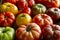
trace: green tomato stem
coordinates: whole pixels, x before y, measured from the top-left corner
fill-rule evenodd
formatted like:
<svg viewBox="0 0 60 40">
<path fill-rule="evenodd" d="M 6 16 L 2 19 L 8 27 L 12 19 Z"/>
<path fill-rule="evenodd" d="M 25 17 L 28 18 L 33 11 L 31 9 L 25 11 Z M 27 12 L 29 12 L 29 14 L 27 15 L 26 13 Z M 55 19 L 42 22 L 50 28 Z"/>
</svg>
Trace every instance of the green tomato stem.
<svg viewBox="0 0 60 40">
<path fill-rule="evenodd" d="M 31 31 L 31 29 L 30 25 L 29 25 L 26 30 L 26 31 L 30 32 L 28 31 Z"/>
</svg>

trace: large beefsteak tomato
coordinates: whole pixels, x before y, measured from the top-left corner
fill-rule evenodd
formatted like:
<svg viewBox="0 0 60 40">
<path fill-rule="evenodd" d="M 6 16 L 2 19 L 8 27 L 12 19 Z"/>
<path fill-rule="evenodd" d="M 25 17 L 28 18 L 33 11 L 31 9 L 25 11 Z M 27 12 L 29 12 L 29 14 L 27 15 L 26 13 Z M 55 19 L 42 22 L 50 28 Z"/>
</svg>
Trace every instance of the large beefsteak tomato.
<svg viewBox="0 0 60 40">
<path fill-rule="evenodd" d="M 41 29 L 43 29 L 45 25 L 52 24 L 53 24 L 52 18 L 46 14 L 39 14 L 34 17 L 33 18 L 33 22 L 38 23 L 36 24 L 40 25 Z"/>
<path fill-rule="evenodd" d="M 10 12 L 2 12 L 4 13 L 0 13 L 0 26 L 12 26 L 13 22 L 14 22 L 15 18 L 14 14 Z"/>
<path fill-rule="evenodd" d="M 23 25 L 19 26 L 19 27 L 16 31 L 16 37 L 20 40 L 38 40 L 41 35 L 41 30 L 39 26 L 35 23 L 31 23 L 27 25 Z"/>
<path fill-rule="evenodd" d="M 54 25 L 46 25 L 44 29 L 42 31 L 43 36 L 42 34 L 42 36 L 44 40 L 60 40 L 60 26 L 58 25 L 52 24 Z"/>
</svg>

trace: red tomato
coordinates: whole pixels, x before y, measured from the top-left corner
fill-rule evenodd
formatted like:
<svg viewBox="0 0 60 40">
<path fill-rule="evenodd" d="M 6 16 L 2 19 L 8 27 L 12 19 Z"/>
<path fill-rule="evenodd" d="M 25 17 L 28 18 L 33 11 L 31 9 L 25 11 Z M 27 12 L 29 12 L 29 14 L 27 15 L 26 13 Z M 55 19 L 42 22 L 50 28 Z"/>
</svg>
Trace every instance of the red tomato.
<svg viewBox="0 0 60 40">
<path fill-rule="evenodd" d="M 25 7 L 25 8 L 20 10 L 18 14 L 22 13 L 26 13 L 30 15 L 31 15 L 31 9 L 29 7 Z"/>
<path fill-rule="evenodd" d="M 58 8 L 49 8 L 46 12 L 47 16 L 48 14 L 53 20 L 55 24 L 60 18 L 60 9 Z"/>
<path fill-rule="evenodd" d="M 46 14 L 39 14 L 34 17 L 33 18 L 33 22 L 38 23 L 36 24 L 40 25 L 41 29 L 43 29 L 45 25 L 52 24 L 53 24 L 53 22 L 51 18 L 51 17 Z"/>
<path fill-rule="evenodd" d="M 49 8 L 55 7 L 59 7 L 60 3 L 60 0 L 42 0 L 44 1 L 40 0 L 35 0 L 36 2 L 41 3 L 48 7 Z"/>
<path fill-rule="evenodd" d="M 27 3 L 28 1 L 28 6 L 31 7 L 34 5 L 35 5 L 35 1 L 33 0 L 28 0 Z"/>
<path fill-rule="evenodd" d="M 19 27 L 16 31 L 16 37 L 20 40 L 38 40 L 41 35 L 41 30 L 39 26 L 35 23 L 31 23 L 27 25 L 23 25 L 19 26 Z"/>
<path fill-rule="evenodd" d="M 28 6 L 31 7 L 34 5 L 35 5 L 35 1 L 33 0 L 19 0 L 17 3 L 18 8 L 20 9 Z"/>
<path fill-rule="evenodd" d="M 17 3 L 17 5 L 19 9 L 23 9 L 23 8 L 28 6 L 27 2 L 24 0 L 19 0 Z"/>
<path fill-rule="evenodd" d="M 14 17 L 13 13 L 9 12 L 2 12 L 4 13 L 0 13 L 0 26 L 12 26 L 13 23 L 15 19 L 15 15 Z"/>
<path fill-rule="evenodd" d="M 15 3 L 19 0 L 3 0 L 3 3 L 8 2 L 12 3 L 13 4 L 17 4 Z"/>
<path fill-rule="evenodd" d="M 60 26 L 58 25 L 52 24 L 54 25 L 46 25 L 44 29 L 43 28 L 42 32 L 43 36 L 42 34 L 44 40 L 60 40 Z"/>
</svg>

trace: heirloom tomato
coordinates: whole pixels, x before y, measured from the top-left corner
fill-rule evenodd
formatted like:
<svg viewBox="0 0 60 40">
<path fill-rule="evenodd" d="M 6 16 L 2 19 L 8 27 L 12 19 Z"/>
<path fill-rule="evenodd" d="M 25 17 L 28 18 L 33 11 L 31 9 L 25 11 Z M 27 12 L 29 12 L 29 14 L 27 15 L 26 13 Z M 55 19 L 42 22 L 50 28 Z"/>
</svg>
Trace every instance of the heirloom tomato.
<svg viewBox="0 0 60 40">
<path fill-rule="evenodd" d="M 13 13 L 9 12 L 2 12 L 4 13 L 0 13 L 0 26 L 12 26 L 14 21 L 15 21 L 15 17 Z"/>
<path fill-rule="evenodd" d="M 30 23 L 27 25 L 20 25 L 18 29 L 16 31 L 16 37 L 20 40 L 38 40 L 41 35 L 41 30 L 39 26 L 35 23 Z"/>
</svg>

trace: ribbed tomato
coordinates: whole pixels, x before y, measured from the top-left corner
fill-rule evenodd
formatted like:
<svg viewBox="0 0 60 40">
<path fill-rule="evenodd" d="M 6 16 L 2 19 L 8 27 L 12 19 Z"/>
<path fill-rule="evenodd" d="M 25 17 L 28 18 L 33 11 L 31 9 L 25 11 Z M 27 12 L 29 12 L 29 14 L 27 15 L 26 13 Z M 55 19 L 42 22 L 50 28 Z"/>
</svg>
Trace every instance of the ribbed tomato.
<svg viewBox="0 0 60 40">
<path fill-rule="evenodd" d="M 44 29 L 42 31 L 43 36 L 42 34 L 42 36 L 44 40 L 60 40 L 60 26 L 58 25 L 52 24 L 54 25 L 46 25 Z"/>
<path fill-rule="evenodd" d="M 14 14 L 10 12 L 2 12 L 4 13 L 0 13 L 0 26 L 12 26 L 13 22 L 14 22 L 15 18 Z"/>
<path fill-rule="evenodd" d="M 23 25 L 19 26 L 19 27 L 16 31 L 16 37 L 20 40 L 38 40 L 41 35 L 41 30 L 39 26 L 35 23 L 31 23 L 27 25 Z"/>
<path fill-rule="evenodd" d="M 51 18 L 51 17 L 46 14 L 39 14 L 34 17 L 33 18 L 33 22 L 38 23 L 36 24 L 41 25 L 39 26 L 43 29 L 45 25 L 52 24 L 53 24 L 53 22 Z"/>
</svg>

